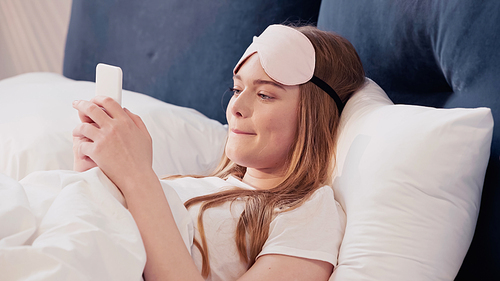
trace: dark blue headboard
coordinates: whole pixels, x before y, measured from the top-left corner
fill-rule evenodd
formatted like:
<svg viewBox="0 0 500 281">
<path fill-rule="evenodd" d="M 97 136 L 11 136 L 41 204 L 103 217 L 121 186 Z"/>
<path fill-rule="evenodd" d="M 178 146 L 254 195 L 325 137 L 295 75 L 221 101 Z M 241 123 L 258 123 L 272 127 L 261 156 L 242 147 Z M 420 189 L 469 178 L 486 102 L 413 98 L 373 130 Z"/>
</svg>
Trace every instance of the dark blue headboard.
<svg viewBox="0 0 500 281">
<path fill-rule="evenodd" d="M 395 103 L 412 104 L 446 108 L 463 107 L 469 108 L 482 106 L 491 108 L 495 122 L 500 124 L 500 0 L 423 0 L 405 1 L 383 0 L 323 0 L 318 21 L 318 28 L 339 33 L 352 42 L 361 57 L 367 76 L 377 82 L 388 94 Z M 470 248 L 456 280 L 500 280 L 500 127 L 497 123 L 494 129 L 492 149 L 483 192 L 481 206 L 475 234 Z"/>
<path fill-rule="evenodd" d="M 139 1 L 109 0 L 73 0 L 71 17 L 65 51 L 63 74 L 69 78 L 80 80 L 94 81 L 96 64 L 102 62 L 119 66 L 123 69 L 123 89 L 140 92 L 170 103 L 194 108 L 211 118 L 226 124 L 225 109 L 222 99 L 227 89 L 232 86 L 232 69 L 251 42 L 253 36 L 261 33 L 269 24 L 298 21 L 316 23 L 321 1 L 283 0 L 270 1 L 262 0 L 201 1 L 187 0 L 149 0 Z M 227 94 L 226 101 L 232 95 Z"/>
</svg>

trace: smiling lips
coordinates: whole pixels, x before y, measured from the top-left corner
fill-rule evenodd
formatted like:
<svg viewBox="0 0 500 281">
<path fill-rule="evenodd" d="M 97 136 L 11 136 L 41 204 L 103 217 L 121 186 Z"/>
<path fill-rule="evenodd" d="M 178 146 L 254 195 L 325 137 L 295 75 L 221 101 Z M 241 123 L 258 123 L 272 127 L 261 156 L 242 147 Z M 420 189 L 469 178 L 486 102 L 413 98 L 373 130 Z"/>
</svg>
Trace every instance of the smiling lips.
<svg viewBox="0 0 500 281">
<path fill-rule="evenodd" d="M 249 132 L 241 131 L 237 129 L 231 129 L 231 132 L 235 133 L 233 134 L 244 135 L 256 135 L 255 133 Z"/>
</svg>

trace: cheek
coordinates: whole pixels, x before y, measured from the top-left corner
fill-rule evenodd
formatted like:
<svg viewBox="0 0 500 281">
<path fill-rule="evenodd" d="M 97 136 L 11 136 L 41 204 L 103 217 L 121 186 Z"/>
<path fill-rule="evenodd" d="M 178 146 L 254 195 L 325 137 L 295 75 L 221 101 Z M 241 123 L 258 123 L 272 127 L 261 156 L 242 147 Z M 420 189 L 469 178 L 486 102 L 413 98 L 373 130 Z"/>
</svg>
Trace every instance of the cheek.
<svg viewBox="0 0 500 281">
<path fill-rule="evenodd" d="M 266 131 L 271 132 L 272 141 L 275 145 L 288 149 L 292 146 L 291 145 L 295 138 L 297 127 L 297 119 L 296 114 L 284 114 L 277 118 L 274 118 L 267 122 Z"/>
<path fill-rule="evenodd" d="M 295 138 L 295 131 L 296 133 L 295 127 L 291 126 L 287 124 L 283 124 L 280 128 L 276 137 L 276 144 L 282 147 L 287 150 L 290 149 L 293 142 Z"/>
</svg>

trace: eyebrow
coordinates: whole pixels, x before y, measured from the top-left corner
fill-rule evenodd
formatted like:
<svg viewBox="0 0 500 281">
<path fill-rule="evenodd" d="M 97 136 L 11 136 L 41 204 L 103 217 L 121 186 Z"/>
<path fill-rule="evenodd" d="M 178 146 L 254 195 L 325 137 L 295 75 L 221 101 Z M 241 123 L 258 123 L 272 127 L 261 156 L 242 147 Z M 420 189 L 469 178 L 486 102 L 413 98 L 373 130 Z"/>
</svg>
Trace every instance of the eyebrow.
<svg viewBox="0 0 500 281">
<path fill-rule="evenodd" d="M 279 88 L 286 91 L 286 89 L 280 84 L 273 81 L 268 80 L 256 79 L 258 80 L 254 80 L 253 83 L 255 85 L 271 85 Z M 237 74 L 233 76 L 233 80 L 234 79 L 242 80 L 240 75 Z"/>
</svg>

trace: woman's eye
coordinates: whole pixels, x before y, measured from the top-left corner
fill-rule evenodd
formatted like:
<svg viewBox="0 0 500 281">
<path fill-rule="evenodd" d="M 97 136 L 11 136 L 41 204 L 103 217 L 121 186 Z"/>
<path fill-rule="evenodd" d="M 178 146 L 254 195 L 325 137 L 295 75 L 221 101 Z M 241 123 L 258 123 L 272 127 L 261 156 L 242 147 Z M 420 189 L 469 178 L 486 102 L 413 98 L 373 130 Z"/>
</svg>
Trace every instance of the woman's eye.
<svg viewBox="0 0 500 281">
<path fill-rule="evenodd" d="M 229 90 L 233 92 L 234 95 L 236 95 L 240 94 L 241 90 L 239 90 L 235 88 L 230 87 Z"/>
<path fill-rule="evenodd" d="M 272 99 L 272 97 L 266 95 L 261 93 L 258 94 L 258 95 L 261 99 L 265 100 Z"/>
</svg>

